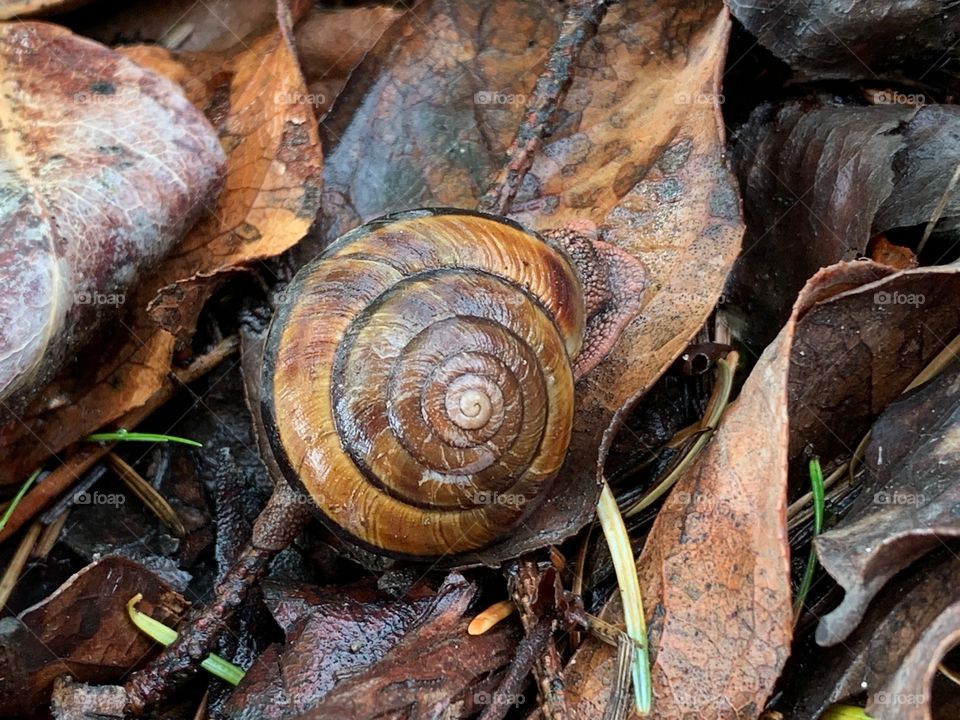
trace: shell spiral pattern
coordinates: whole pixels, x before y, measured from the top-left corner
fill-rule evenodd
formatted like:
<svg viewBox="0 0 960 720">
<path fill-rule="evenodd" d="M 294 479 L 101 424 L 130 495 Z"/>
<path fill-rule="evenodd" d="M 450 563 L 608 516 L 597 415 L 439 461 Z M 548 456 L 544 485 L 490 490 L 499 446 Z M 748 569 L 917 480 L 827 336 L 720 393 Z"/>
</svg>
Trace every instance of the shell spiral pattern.
<svg viewBox="0 0 960 720">
<path fill-rule="evenodd" d="M 506 534 L 533 509 L 564 462 L 573 420 L 573 379 L 570 360 L 578 352 L 584 331 L 584 302 L 569 259 L 536 236 L 502 219 L 462 211 L 422 210 L 385 217 L 349 232 L 298 273 L 289 288 L 292 299 L 275 316 L 268 336 L 264 366 L 264 414 L 274 453 L 289 479 L 306 491 L 329 526 L 363 545 L 395 555 L 428 558 L 480 549 Z"/>
</svg>

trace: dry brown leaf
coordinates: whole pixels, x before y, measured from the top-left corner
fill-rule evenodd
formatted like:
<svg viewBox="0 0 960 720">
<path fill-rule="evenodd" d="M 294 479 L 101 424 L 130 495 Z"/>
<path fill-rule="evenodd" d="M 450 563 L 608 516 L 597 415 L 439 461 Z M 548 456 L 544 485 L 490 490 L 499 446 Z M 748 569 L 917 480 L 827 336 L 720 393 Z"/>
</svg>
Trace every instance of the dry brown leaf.
<svg viewBox="0 0 960 720">
<path fill-rule="evenodd" d="M 120 322 L 127 332 L 112 333 L 69 368 L 27 410 L 19 423 L 6 425 L 0 437 L 0 456 L 5 459 L 0 472 L 0 485 L 18 483 L 47 457 L 146 402 L 160 386 L 169 370 L 177 338 L 147 315 L 146 306 L 161 292 L 153 308 L 166 327 L 188 335 L 204 299 L 223 274 L 276 254 L 296 243 L 308 229 L 319 201 L 321 154 L 314 115 L 303 101 L 305 92 L 287 24 L 233 54 L 210 56 L 193 55 L 173 56 L 160 48 L 130 48 L 127 55 L 180 83 L 188 97 L 203 109 L 220 134 L 227 156 L 227 181 L 217 209 L 188 234 L 154 276 L 144 281 Z"/>
<path fill-rule="evenodd" d="M 99 325 L 117 317 L 129 291 L 212 204 L 222 186 L 225 159 L 209 123 L 170 81 L 144 70 L 112 50 L 47 23 L 5 23 L 0 26 L 0 60 L 4 87 L 0 109 L 3 138 L 0 225 L 3 229 L 0 282 L 9 290 L 0 297 L 0 396 L 6 410 L 15 414 L 24 404 L 24 396 L 51 378 L 84 344 Z"/>
<path fill-rule="evenodd" d="M 26 16 L 39 15 L 66 10 L 88 3 L 91 0 L 0 0 L 0 20 L 19 19 Z"/>
</svg>

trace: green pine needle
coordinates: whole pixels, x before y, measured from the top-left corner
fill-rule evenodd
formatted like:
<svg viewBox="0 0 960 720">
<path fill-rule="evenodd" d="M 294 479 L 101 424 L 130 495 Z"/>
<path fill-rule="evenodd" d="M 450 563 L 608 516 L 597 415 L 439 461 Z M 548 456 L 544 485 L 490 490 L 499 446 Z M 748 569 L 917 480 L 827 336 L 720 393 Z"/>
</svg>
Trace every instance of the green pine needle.
<svg viewBox="0 0 960 720">
<path fill-rule="evenodd" d="M 638 574 L 628 534 L 616 500 L 608 484 L 604 481 L 597 509 L 597 514 L 609 548 L 622 600 L 627 636 L 634 642 L 635 648 L 632 670 L 635 710 L 642 717 L 649 715 L 652 704 L 652 686 L 646 625 Z"/>
<path fill-rule="evenodd" d="M 824 516 L 825 498 L 824 480 L 820 463 L 818 458 L 812 458 L 809 463 L 809 470 L 812 489 L 812 494 L 814 510 L 813 529 L 813 539 L 822 532 Z M 810 549 L 802 581 L 797 593 L 794 605 L 794 622 L 798 619 L 802 610 L 805 599 L 811 588 L 816 566 L 816 552 L 812 538 Z"/>
<path fill-rule="evenodd" d="M 110 442 L 127 441 L 150 442 L 159 442 L 163 443 L 170 442 L 178 443 L 194 447 L 202 447 L 202 443 L 189 439 L 177 436 L 162 434 L 135 432 L 131 432 L 122 428 L 111 432 L 94 433 L 86 437 L 85 440 L 91 442 Z"/>
<path fill-rule="evenodd" d="M 140 612 L 135 606 L 142 598 L 142 594 L 138 593 L 127 602 L 128 613 L 133 623 L 143 632 L 154 640 L 165 646 L 172 644 L 178 637 L 177 632 L 149 616 Z M 207 658 L 201 663 L 201 667 L 217 677 L 235 686 L 239 684 L 245 674 L 242 668 L 215 654 L 209 654 Z"/>
<path fill-rule="evenodd" d="M 20 488 L 12 500 L 4 513 L 0 519 L 0 531 L 4 528 L 21 500 L 40 474 L 41 470 L 39 469 L 32 473 Z"/>
<path fill-rule="evenodd" d="M 872 720 L 870 716 L 866 714 L 865 709 L 857 706 L 836 703 L 827 708 L 821 716 L 820 720 Z"/>
</svg>

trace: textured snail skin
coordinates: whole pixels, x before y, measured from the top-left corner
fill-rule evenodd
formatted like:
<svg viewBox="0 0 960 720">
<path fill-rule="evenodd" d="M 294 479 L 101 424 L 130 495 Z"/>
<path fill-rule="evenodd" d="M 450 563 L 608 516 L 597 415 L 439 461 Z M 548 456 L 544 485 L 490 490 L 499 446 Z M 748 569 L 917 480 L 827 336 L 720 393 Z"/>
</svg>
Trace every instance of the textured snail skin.
<svg viewBox="0 0 960 720">
<path fill-rule="evenodd" d="M 478 550 L 504 535 L 534 509 L 564 462 L 572 428 L 574 379 L 570 359 L 579 353 L 587 321 L 582 288 L 568 257 L 526 230 L 501 219 L 463 211 L 423 210 L 389 216 L 349 232 L 299 272 L 287 290 L 295 300 L 278 310 L 269 331 L 263 370 L 263 413 L 275 456 L 290 481 L 303 488 L 329 526 L 361 544 L 394 555 L 427 558 Z"/>
</svg>

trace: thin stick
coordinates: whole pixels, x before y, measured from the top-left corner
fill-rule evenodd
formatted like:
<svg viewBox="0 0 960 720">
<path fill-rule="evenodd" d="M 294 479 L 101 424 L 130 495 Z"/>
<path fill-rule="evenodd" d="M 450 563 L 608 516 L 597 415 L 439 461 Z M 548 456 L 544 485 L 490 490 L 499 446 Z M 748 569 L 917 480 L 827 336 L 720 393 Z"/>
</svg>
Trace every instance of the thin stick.
<svg viewBox="0 0 960 720">
<path fill-rule="evenodd" d="M 507 154 L 509 160 L 477 205 L 477 210 L 502 215 L 508 212 L 543 140 L 553 132 L 556 114 L 562 103 L 573 78 L 573 69 L 586 42 L 594 36 L 610 4 L 610 0 L 576 0 L 570 7 L 563 21 L 560 33 L 551 50 L 544 70 L 538 79 L 521 125 Z"/>
<path fill-rule="evenodd" d="M 32 557 L 37 560 L 41 561 L 47 558 L 58 540 L 63 529 L 70 514 L 68 510 L 60 514 L 51 524 L 45 525 L 43 531 L 32 552 Z"/>
<path fill-rule="evenodd" d="M 0 582 L 0 607 L 5 607 L 16 585 L 43 528 L 39 522 L 34 522 L 25 534 L 13 556 Z"/>
<path fill-rule="evenodd" d="M 492 696 L 492 701 L 481 714 L 480 720 L 502 720 L 513 706 L 517 704 L 523 684 L 537 659 L 542 655 L 553 632 L 553 622 L 548 618 L 542 618 L 528 635 L 524 637 L 518 645 L 514 659 L 500 685 Z"/>
<path fill-rule="evenodd" d="M 107 462 L 127 486 L 155 516 L 169 528 L 176 537 L 181 538 L 186 537 L 186 530 L 179 516 L 162 495 L 131 466 L 125 460 L 111 451 L 107 456 Z"/>
</svg>

